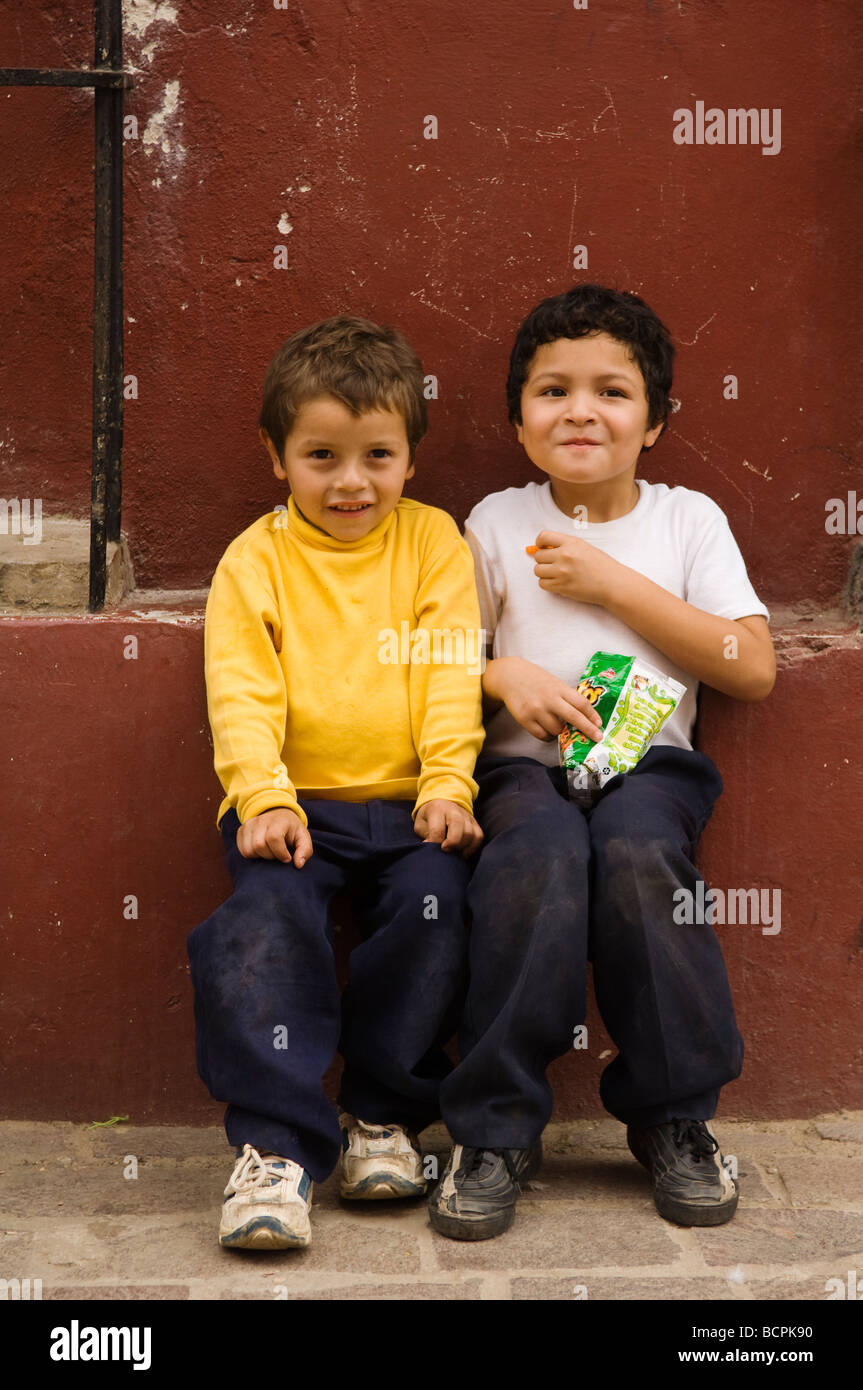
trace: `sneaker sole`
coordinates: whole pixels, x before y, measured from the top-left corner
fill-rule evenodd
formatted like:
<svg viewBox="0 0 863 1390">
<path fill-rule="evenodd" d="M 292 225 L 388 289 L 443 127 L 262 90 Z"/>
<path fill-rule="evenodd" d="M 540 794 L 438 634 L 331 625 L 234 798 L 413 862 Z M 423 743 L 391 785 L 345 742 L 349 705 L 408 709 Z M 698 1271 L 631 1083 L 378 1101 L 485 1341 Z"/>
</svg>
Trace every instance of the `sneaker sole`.
<svg viewBox="0 0 863 1390">
<path fill-rule="evenodd" d="M 311 1234 L 294 1233 L 273 1217 L 255 1217 L 234 1231 L 219 1234 L 219 1245 L 225 1248 L 256 1249 L 280 1249 L 301 1248 L 309 1246 L 311 1242 Z"/>
<path fill-rule="evenodd" d="M 663 1218 L 681 1226 L 714 1226 L 723 1224 L 732 1218 L 737 1208 L 739 1194 L 735 1193 L 731 1200 L 709 1207 L 680 1201 L 661 1192 L 654 1191 L 654 1202 L 657 1210 Z"/>
<path fill-rule="evenodd" d="M 388 1174 L 373 1174 L 354 1184 L 342 1184 L 339 1189 L 342 1200 L 387 1200 L 422 1197 L 426 1195 L 427 1183 L 420 1185 L 407 1179 Z"/>
<path fill-rule="evenodd" d="M 716 1226 L 731 1220 L 738 1206 L 739 1190 L 723 1203 L 706 1206 L 696 1203 L 688 1203 L 654 1188 L 653 1197 L 656 1209 L 663 1218 L 681 1226 Z M 650 1176 L 651 1170 L 649 1160 L 639 1152 L 637 1147 L 627 1133 L 627 1144 L 633 1156 Z"/>
<path fill-rule="evenodd" d="M 435 1206 L 429 1206 L 430 1224 L 437 1232 L 450 1238 L 468 1241 L 478 1241 L 495 1237 L 502 1234 L 512 1226 L 515 1214 L 514 1207 L 486 1216 L 478 1216 L 474 1218 L 461 1217 L 439 1211 Z"/>
</svg>

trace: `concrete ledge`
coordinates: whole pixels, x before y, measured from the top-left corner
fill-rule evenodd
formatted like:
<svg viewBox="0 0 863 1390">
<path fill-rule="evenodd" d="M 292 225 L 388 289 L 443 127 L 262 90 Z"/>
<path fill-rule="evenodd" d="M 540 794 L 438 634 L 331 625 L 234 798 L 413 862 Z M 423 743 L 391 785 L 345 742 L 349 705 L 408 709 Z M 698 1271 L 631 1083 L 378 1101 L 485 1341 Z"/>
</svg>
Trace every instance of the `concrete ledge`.
<svg viewBox="0 0 863 1390">
<path fill-rule="evenodd" d="M 133 593 L 110 613 L 0 616 L 0 726 L 9 731 L 4 759 L 6 828 L 0 840 L 0 879 L 6 887 L 4 985 L 0 1003 L 2 1114 L 11 1118 L 93 1120 L 124 1114 L 139 1122 L 217 1123 L 223 1107 L 210 1099 L 195 1072 L 192 1000 L 185 946 L 186 935 L 232 891 L 214 819 L 222 794 L 213 770 L 203 673 L 203 592 Z M 713 888 L 781 890 L 781 931 L 767 936 L 758 924 L 717 926 L 747 1047 L 743 1076 L 723 1091 L 721 1116 L 781 1118 L 863 1106 L 857 1002 L 863 992 L 863 940 L 859 880 L 859 823 L 863 792 L 856 734 L 855 693 L 863 687 L 863 640 L 846 618 L 797 612 L 775 631 L 781 670 L 771 699 L 749 706 L 703 691 L 698 743 L 721 767 L 726 789 L 701 840 L 701 867 Z M 558 1120 L 603 1115 L 596 1087 L 615 1050 L 591 1001 L 587 1019 L 589 1046 L 553 1063 L 551 1074 Z M 341 978 L 355 937 L 347 918 L 337 938 Z M 326 1082 L 331 1095 L 338 1081 L 335 1065 Z"/>
<path fill-rule="evenodd" d="M 18 611 L 59 612 L 81 611 L 86 614 L 89 600 L 90 520 L 55 516 L 42 518 L 40 509 L 31 519 L 28 507 L 13 530 L 0 531 L 0 614 Z M 121 535 L 120 543 L 108 542 L 106 548 L 106 607 L 116 606 L 134 585 L 133 568 L 127 538 Z M 3 519 L 8 526 L 8 513 L 4 512 Z"/>
</svg>

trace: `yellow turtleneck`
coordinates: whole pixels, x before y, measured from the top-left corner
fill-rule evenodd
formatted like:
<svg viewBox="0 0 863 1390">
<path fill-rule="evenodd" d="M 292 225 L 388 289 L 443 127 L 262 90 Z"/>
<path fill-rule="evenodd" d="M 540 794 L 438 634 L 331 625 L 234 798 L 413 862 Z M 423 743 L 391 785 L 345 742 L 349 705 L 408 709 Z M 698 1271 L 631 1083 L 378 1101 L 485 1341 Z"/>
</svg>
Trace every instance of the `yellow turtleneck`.
<svg viewBox="0 0 863 1390">
<path fill-rule="evenodd" d="M 471 774 L 482 742 L 480 654 L 484 651 L 471 551 L 446 512 L 405 498 L 370 533 L 355 541 L 339 541 L 310 523 L 289 496 L 288 506 L 259 518 L 228 546 L 213 576 L 205 618 L 205 669 L 215 768 L 226 794 L 218 809 L 217 824 L 230 806 L 242 822 L 272 807 L 289 807 L 308 823 L 297 796 L 361 802 L 374 798 L 415 800 L 414 813 L 425 802 L 443 797 L 471 810 L 478 787 Z"/>
</svg>

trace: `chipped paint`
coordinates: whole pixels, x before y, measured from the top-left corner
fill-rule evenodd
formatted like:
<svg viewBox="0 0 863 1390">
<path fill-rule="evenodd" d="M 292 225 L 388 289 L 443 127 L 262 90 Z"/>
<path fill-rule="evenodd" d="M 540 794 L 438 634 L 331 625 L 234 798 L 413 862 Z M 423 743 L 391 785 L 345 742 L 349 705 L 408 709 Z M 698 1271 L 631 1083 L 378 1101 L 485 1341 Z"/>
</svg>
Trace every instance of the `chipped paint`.
<svg viewBox="0 0 863 1390">
<path fill-rule="evenodd" d="M 144 147 L 149 150 L 156 146 L 165 158 L 185 159 L 187 151 L 179 141 L 181 122 L 177 115 L 179 108 L 179 81 L 175 79 L 166 83 L 162 107 L 149 115 L 142 139 Z"/>
</svg>

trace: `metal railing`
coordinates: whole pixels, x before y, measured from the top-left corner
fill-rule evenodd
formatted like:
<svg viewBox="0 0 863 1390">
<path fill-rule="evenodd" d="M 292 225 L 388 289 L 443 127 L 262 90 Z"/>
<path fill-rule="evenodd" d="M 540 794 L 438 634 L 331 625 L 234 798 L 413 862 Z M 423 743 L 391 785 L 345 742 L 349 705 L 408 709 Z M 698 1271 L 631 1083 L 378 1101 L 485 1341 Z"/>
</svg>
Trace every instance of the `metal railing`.
<svg viewBox="0 0 863 1390">
<path fill-rule="evenodd" d="M 95 166 L 94 171 L 94 277 L 89 611 L 99 611 L 105 602 L 107 541 L 120 542 L 121 533 L 123 402 L 123 302 L 122 257 L 123 93 L 134 86 L 132 76 L 122 70 L 122 0 L 94 0 L 94 66 L 90 69 L 0 69 L 0 86 L 48 86 L 93 87 L 94 91 Z"/>
</svg>

